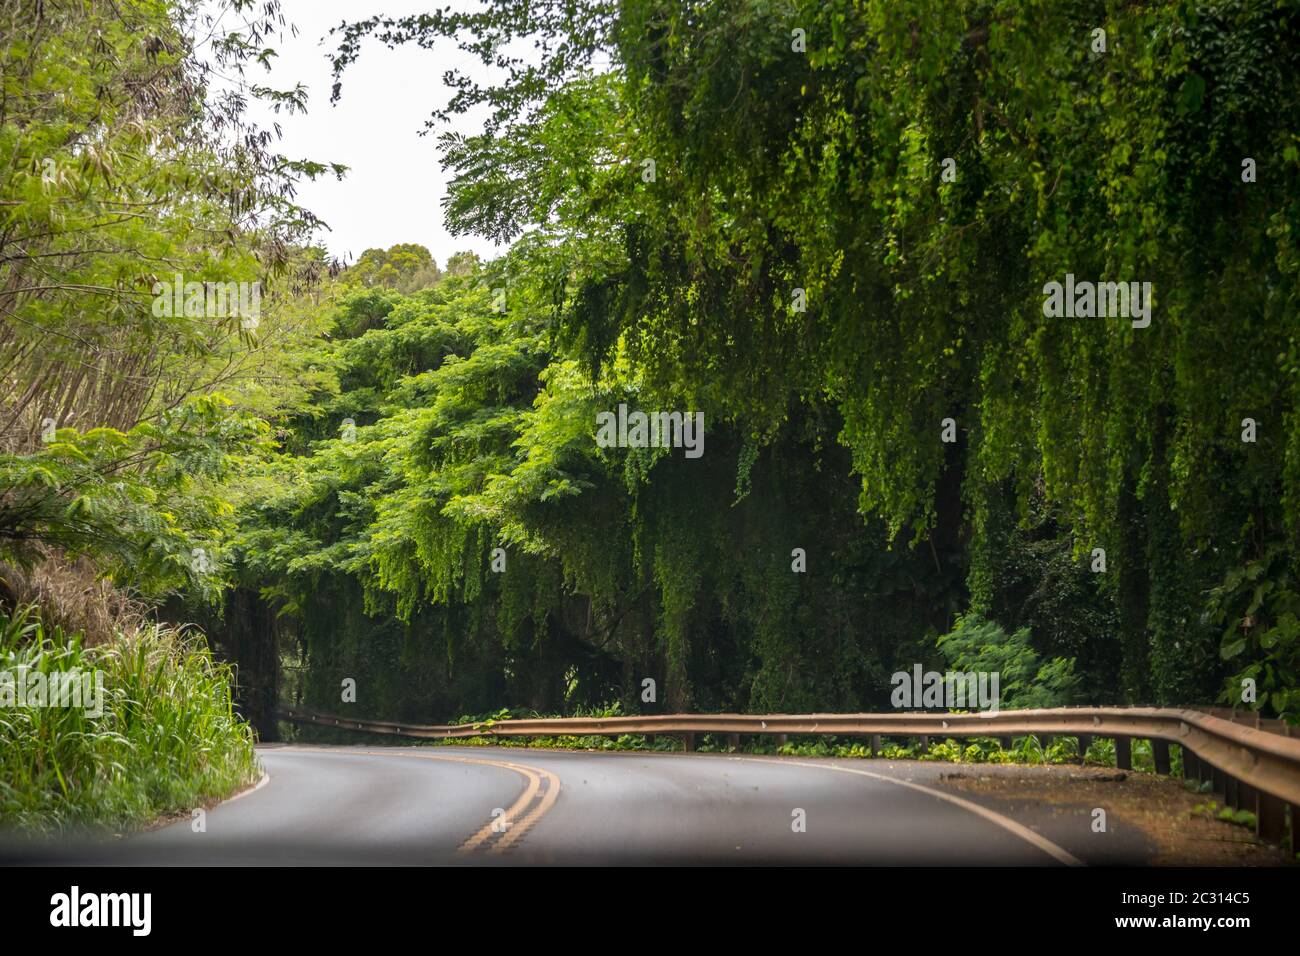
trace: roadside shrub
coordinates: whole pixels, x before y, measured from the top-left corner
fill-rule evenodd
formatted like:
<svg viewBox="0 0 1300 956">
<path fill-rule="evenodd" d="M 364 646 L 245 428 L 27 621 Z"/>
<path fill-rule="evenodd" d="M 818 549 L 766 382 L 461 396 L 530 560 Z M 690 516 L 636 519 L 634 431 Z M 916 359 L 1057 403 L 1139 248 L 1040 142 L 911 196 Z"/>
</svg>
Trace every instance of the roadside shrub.
<svg viewBox="0 0 1300 956">
<path fill-rule="evenodd" d="M 214 661 L 201 634 L 161 625 L 147 625 L 90 648 L 81 635 L 44 623 L 31 605 L 0 613 L 0 679 L 9 685 L 0 708 L 0 826 L 28 831 L 55 832 L 88 825 L 129 831 L 160 816 L 201 805 L 251 783 L 258 775 L 252 729 L 233 712 L 230 667 Z M 39 706 L 15 692 L 21 669 L 29 676 L 79 673 L 102 676 L 101 706 Z"/>
</svg>

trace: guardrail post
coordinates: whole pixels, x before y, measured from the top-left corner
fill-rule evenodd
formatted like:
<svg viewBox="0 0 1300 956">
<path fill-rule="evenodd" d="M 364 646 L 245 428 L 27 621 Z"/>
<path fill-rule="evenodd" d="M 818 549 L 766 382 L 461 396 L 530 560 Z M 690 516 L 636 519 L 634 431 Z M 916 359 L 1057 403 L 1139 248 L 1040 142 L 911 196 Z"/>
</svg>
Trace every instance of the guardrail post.
<svg viewBox="0 0 1300 956">
<path fill-rule="evenodd" d="M 1204 760 L 1198 758 L 1198 782 L 1203 783 L 1208 782 L 1212 782 L 1213 774 L 1213 769 L 1211 764 Z"/>
<path fill-rule="evenodd" d="M 1225 774 L 1224 783 L 1224 798 L 1225 805 L 1235 810 L 1240 808 L 1242 804 L 1242 800 L 1240 790 L 1240 783 L 1235 777 Z"/>
<path fill-rule="evenodd" d="M 1227 791 L 1226 776 L 1223 771 L 1211 764 L 1210 769 L 1211 788 L 1213 793 L 1224 798 L 1226 803 Z"/>
<path fill-rule="evenodd" d="M 1255 802 L 1253 809 L 1256 816 L 1256 834 L 1260 839 L 1273 844 L 1281 844 L 1285 831 L 1285 802 L 1269 794 L 1254 790 Z"/>
<path fill-rule="evenodd" d="M 652 733 L 650 734 L 644 735 L 648 746 L 652 746 L 656 745 L 657 735 Z"/>
<path fill-rule="evenodd" d="M 778 748 L 785 746 L 788 742 L 788 735 L 783 733 L 776 735 L 776 744 Z"/>
<path fill-rule="evenodd" d="M 998 738 L 999 745 L 1003 751 L 1011 751 L 1013 744 L 1013 738 L 1009 736 L 1003 736 Z"/>
<path fill-rule="evenodd" d="M 1127 736 L 1117 736 L 1114 738 L 1117 769 L 1124 770 L 1132 770 L 1132 761 L 1131 738 Z"/>
<path fill-rule="evenodd" d="M 869 744 L 872 757 L 878 757 L 882 749 L 882 738 L 880 734 L 872 734 L 870 737 L 870 742 Z"/>
<path fill-rule="evenodd" d="M 1166 740 L 1152 739 L 1151 744 L 1156 773 L 1163 775 L 1169 775 L 1171 766 L 1169 744 Z"/>
<path fill-rule="evenodd" d="M 1077 737 L 1078 760 L 1080 764 L 1085 763 L 1086 754 L 1092 743 L 1093 736 L 1089 734 L 1079 734 Z"/>
<path fill-rule="evenodd" d="M 685 752 L 694 752 L 696 748 L 695 734 L 690 732 L 682 734 L 682 736 Z"/>
<path fill-rule="evenodd" d="M 740 735 L 737 733 L 728 734 L 728 745 L 734 750 L 740 750 Z"/>
<path fill-rule="evenodd" d="M 919 738 L 921 747 L 924 753 L 928 753 L 930 746 L 930 738 L 928 735 L 924 735 Z"/>
<path fill-rule="evenodd" d="M 1250 812 L 1256 815 L 1256 830 L 1258 826 L 1258 791 L 1243 781 L 1237 780 L 1236 784 L 1237 796 L 1237 807 Z"/>
</svg>

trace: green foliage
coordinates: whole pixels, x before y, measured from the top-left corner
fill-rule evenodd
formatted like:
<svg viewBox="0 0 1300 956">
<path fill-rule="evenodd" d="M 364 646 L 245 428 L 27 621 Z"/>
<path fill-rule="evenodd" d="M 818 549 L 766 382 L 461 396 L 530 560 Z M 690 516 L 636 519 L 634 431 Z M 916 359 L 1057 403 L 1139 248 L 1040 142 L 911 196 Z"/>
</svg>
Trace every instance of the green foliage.
<svg viewBox="0 0 1300 956">
<path fill-rule="evenodd" d="M 248 84 L 219 92 L 206 87 L 211 67 L 233 78 L 266 56 L 265 40 L 278 26 L 279 4 L 229 0 L 212 13 L 233 12 L 238 24 L 200 43 L 215 21 L 193 5 L 145 1 L 126 8 L 80 3 L 10 4 L 0 16 L 0 72 L 6 92 L 0 100 L 0 359 L 5 388 L 0 396 L 0 557 L 21 562 L 50 550 L 92 557 L 122 585 L 154 595 L 185 587 L 215 601 L 221 580 L 192 573 L 192 552 L 218 553 L 231 508 L 223 482 L 231 470 L 269 448 L 263 415 L 295 407 L 318 379 L 311 358 L 320 329 L 294 298 L 327 269 L 320 252 L 300 246 L 317 221 L 291 201 L 296 181 L 330 172 L 325 166 L 287 161 L 267 148 L 272 139 L 248 123 L 244 112 L 250 98 L 268 99 L 292 113 L 302 97 Z M 156 292 L 175 280 L 264 285 L 260 317 L 157 308 Z"/>
<path fill-rule="evenodd" d="M 1300 598 L 1290 554 L 1274 545 L 1262 557 L 1228 573 L 1223 582 L 1209 593 L 1207 616 L 1224 628 L 1220 653 L 1225 661 L 1249 661 L 1242 670 L 1228 678 L 1222 699 L 1231 706 L 1239 706 L 1244 699 L 1243 690 L 1249 680 L 1257 689 L 1255 705 L 1260 708 L 1269 706 L 1282 717 L 1294 716 L 1300 708 Z"/>
<path fill-rule="evenodd" d="M 123 585 L 155 596 L 170 589 L 191 589 L 213 601 L 221 590 L 219 574 L 208 574 L 220 564 L 221 539 L 229 529 L 231 506 L 220 494 L 220 483 L 230 475 L 233 454 L 246 455 L 268 448 L 266 422 L 233 412 L 228 401 L 216 397 L 195 399 L 167 413 L 158 423 L 142 423 L 125 432 L 103 427 L 80 433 L 73 429 L 59 429 L 39 451 L 26 455 L 0 454 L 0 555 L 21 562 L 32 554 L 28 546 L 35 542 L 59 549 L 68 559 L 90 554 Z M 195 563 L 196 547 L 213 560 Z"/>
<path fill-rule="evenodd" d="M 342 274 L 344 284 L 358 284 L 368 287 L 378 286 L 408 293 L 432 286 L 442 274 L 427 248 L 417 244 L 404 243 L 392 246 L 388 250 L 372 249 L 365 250 L 357 262 Z"/>
<path fill-rule="evenodd" d="M 892 645 L 920 606 L 931 612 L 957 608 L 957 573 L 915 589 L 931 556 L 887 553 L 878 527 L 866 540 L 855 526 L 852 488 L 841 453 L 816 445 L 822 424 L 811 415 L 770 439 L 766 452 L 745 443 L 725 424 L 709 430 L 709 455 L 693 462 L 667 450 L 601 449 L 594 442 L 594 414 L 624 402 L 648 408 L 671 406 L 634 380 L 615 373 L 592 384 L 575 360 L 555 356 L 542 323 L 532 250 L 524 248 L 493 267 L 408 297 L 374 290 L 342 294 L 330 314 L 334 337 L 320 360 L 337 375 L 338 391 L 322 398 L 317 415 L 293 420 L 283 456 L 244 476 L 237 544 L 241 581 L 272 596 L 302 641 L 312 675 L 307 696 L 325 707 L 335 698 L 338 673 L 378 686 L 365 701 L 374 714 L 424 719 L 491 707 L 503 696 L 541 708 L 594 706 L 611 699 L 635 708 L 641 677 L 655 676 L 670 707 L 861 708 L 887 699 L 883 661 L 866 681 L 869 640 Z M 792 544 L 828 546 L 818 559 L 835 573 L 805 585 L 789 569 Z M 851 622 L 867 593 L 894 607 L 871 635 L 855 636 Z M 749 475 L 749 493 L 736 501 L 735 486 L 742 459 Z M 491 571 L 492 550 L 506 551 L 506 573 Z M 804 464 L 810 450 L 826 467 L 810 474 Z M 425 699 L 411 700 L 409 685 L 425 687 Z M 493 289 L 509 288 L 504 313 Z"/>
<path fill-rule="evenodd" d="M 1300 12 L 1235 0 L 1100 7 L 1084 0 L 870 0 L 846 3 L 494 0 L 478 8 L 345 24 L 334 63 L 341 77 L 369 35 L 391 44 L 448 41 L 497 68 L 487 85 L 461 76 L 443 116 L 487 108 L 483 135 L 443 135 L 449 227 L 514 243 L 496 262 L 457 252 L 442 268 L 417 244 L 370 250 L 341 275 L 304 241 L 312 218 L 291 203 L 293 180 L 342 170 L 281 159 L 245 127 L 238 103 L 206 91 L 191 44 L 194 11 L 144 2 L 118 19 L 93 6 L 51 4 L 47 30 L 16 23 L 4 55 L 4 219 L 0 247 L 0 366 L 9 378 L 0 459 L 0 537 L 15 555 L 30 542 L 94 556 L 126 583 L 208 597 L 227 584 L 277 613 L 283 629 L 229 621 L 301 659 L 305 701 L 332 704 L 344 675 L 368 688 L 359 710 L 410 721 L 489 712 L 510 700 L 532 709 L 876 710 L 887 705 L 890 672 L 926 661 L 1000 674 L 1003 708 L 1090 702 L 1194 703 L 1252 677 L 1263 709 L 1294 716 L 1300 525 L 1300 254 Z M 268 283 L 266 319 L 255 331 L 199 316 L 155 317 L 145 295 L 157 272 Z M 621 405 L 704 414 L 708 451 L 598 446 L 594 418 Z M 1152 322 L 1045 315 L 1044 287 L 1068 275 L 1152 284 Z M 232 66 L 267 58 L 259 20 L 216 46 Z M 187 576 L 182 556 L 202 545 L 218 557 L 219 575 Z M 1072 744 L 1023 741 L 1022 759 L 1062 760 Z M 505 52 L 522 37 L 541 42 L 548 56 L 531 66 Z M 940 745 L 934 759 L 994 759 L 983 745 Z M 260 92 L 281 109 L 301 108 L 300 91 Z M 1112 41 L 1103 55 L 1087 42 L 1099 24 Z M 45 417 L 61 426 L 52 443 L 37 440 Z M 1245 154 L 1260 164 L 1255 183 L 1240 177 Z"/>
<path fill-rule="evenodd" d="M 1219 807 L 1216 801 L 1209 801 L 1203 804 L 1198 804 L 1192 808 L 1192 813 L 1229 823 L 1252 830 L 1256 829 L 1257 818 L 1255 813 L 1242 809 L 1235 810 L 1229 807 Z"/>
<path fill-rule="evenodd" d="M 214 662 L 201 637 L 154 625 L 104 645 L 83 648 L 80 636 L 45 627 L 30 607 L 0 615 L 0 670 L 15 686 L 21 669 L 45 675 L 100 672 L 104 691 L 102 714 L 90 717 L 85 707 L 35 706 L 21 699 L 0 710 L 0 824 L 30 831 L 63 831 L 90 825 L 121 831 L 143 827 L 163 815 L 190 809 L 252 783 L 259 776 L 251 731 L 234 713 L 230 692 L 232 675 L 228 666 Z"/>
<path fill-rule="evenodd" d="M 450 226 L 515 242 L 498 264 L 465 266 L 487 289 L 508 288 L 507 313 L 492 314 L 484 291 L 446 283 L 416 297 L 348 302 L 334 320 L 350 341 L 336 350 L 342 390 L 326 413 L 364 423 L 347 449 L 295 426 L 305 461 L 282 464 L 313 490 L 263 514 L 293 557 L 266 567 L 291 610 L 329 573 L 363 588 L 372 614 L 398 618 L 405 661 L 419 656 L 444 710 L 486 710 L 504 697 L 546 707 L 616 698 L 633 709 L 639 677 L 655 675 L 665 693 L 656 706 L 778 710 L 878 708 L 890 670 L 941 655 L 1003 675 L 1004 707 L 1082 700 L 1196 703 L 1227 674 L 1202 610 L 1207 590 L 1268 552 L 1295 572 L 1300 480 L 1295 314 L 1300 28 L 1295 12 L 1232 0 L 1201 7 L 1170 1 L 1098 12 L 1091 4 L 926 0 L 837 3 L 496 3 L 478 9 L 347 24 L 334 65 L 341 76 L 371 34 L 390 44 L 451 40 L 501 71 L 495 85 L 464 79 L 442 116 L 490 108 L 483 136 L 443 136 Z M 704 411 L 710 451 L 695 463 L 661 451 L 594 448 L 592 414 L 620 404 Z M 1043 286 L 1065 276 L 1153 283 L 1156 310 L 1147 329 L 1122 317 L 1068 320 L 1043 314 Z M 1284 712 L 1295 684 L 1282 623 L 1229 655 L 1268 682 L 1267 707 Z M 537 67 L 512 61 L 501 51 L 521 37 L 542 38 L 551 54 Z M 1247 185 L 1239 176 L 1243 149 L 1268 159 L 1269 175 Z M 513 569 L 501 579 L 484 570 L 490 547 L 506 547 Z M 1102 56 L 1087 41 L 1100 22 L 1113 40 Z M 1239 440 L 1244 416 L 1262 423 L 1257 444 Z M 790 572 L 791 548 L 807 549 L 810 573 Z M 1099 547 L 1110 556 L 1106 573 L 1092 574 L 1088 558 Z M 958 423 L 958 443 L 937 440 L 945 417 Z M 806 30 L 807 51 L 791 49 L 792 24 Z"/>
<path fill-rule="evenodd" d="M 1005 709 L 1027 709 L 1065 706 L 1072 703 L 1077 680 L 1073 659 L 1061 658 L 1042 660 L 1030 645 L 1028 628 L 1009 635 L 995 623 L 965 614 L 958 618 L 953 630 L 937 639 L 937 646 L 946 659 L 950 669 L 960 672 L 999 674 L 1000 708 Z"/>
</svg>

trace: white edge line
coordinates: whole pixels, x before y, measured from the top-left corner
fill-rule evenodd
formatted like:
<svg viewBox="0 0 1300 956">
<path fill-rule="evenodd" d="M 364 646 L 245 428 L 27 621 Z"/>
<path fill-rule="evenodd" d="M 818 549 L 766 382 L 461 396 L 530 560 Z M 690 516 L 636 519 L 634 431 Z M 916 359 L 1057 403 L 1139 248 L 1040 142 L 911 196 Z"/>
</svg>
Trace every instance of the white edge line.
<svg viewBox="0 0 1300 956">
<path fill-rule="evenodd" d="M 223 806 L 227 804 L 232 803 L 261 789 L 269 783 L 271 779 L 270 774 L 263 769 L 261 778 L 257 783 L 222 801 L 216 806 Z"/>
<path fill-rule="evenodd" d="M 745 757 L 731 757 L 730 759 L 759 763 L 776 763 L 817 769 L 830 770 L 859 775 L 909 788 L 951 803 L 991 822 L 1040 849 L 1067 866 L 1086 866 L 1083 862 L 1063 848 L 1035 831 L 990 809 L 961 797 L 909 781 L 861 769 L 831 764 L 817 764 L 783 759 L 779 761 L 756 760 Z"/>
</svg>

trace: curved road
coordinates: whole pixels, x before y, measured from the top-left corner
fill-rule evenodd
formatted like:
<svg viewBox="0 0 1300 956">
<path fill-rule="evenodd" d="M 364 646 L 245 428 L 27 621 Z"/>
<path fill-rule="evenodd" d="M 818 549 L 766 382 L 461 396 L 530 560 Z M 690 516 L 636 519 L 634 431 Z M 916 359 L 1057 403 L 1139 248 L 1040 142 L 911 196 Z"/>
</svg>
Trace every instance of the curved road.
<svg viewBox="0 0 1300 956">
<path fill-rule="evenodd" d="M 509 864 L 784 863 L 946 865 L 1068 865 L 1083 862 L 1141 862 L 1146 850 L 1140 839 L 1098 841 L 1088 826 L 1087 808 L 1066 812 L 976 804 L 940 784 L 941 765 L 932 763 L 774 758 L 733 755 L 551 751 L 480 747 L 314 747 L 294 745 L 259 749 L 268 778 L 257 788 L 207 810 L 204 831 L 196 833 L 190 819 L 110 845 L 61 846 L 81 862 L 175 864 Z"/>
</svg>

